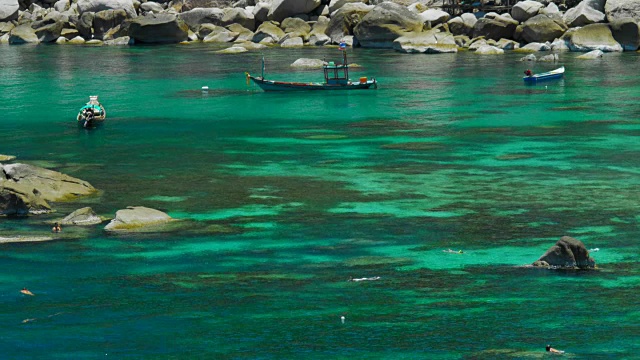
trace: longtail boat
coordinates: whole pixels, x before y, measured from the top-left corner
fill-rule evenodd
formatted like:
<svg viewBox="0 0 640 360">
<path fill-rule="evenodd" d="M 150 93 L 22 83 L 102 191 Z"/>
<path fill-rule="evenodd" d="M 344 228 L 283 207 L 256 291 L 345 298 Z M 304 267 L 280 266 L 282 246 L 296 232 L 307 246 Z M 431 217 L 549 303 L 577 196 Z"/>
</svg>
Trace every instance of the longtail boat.
<svg viewBox="0 0 640 360">
<path fill-rule="evenodd" d="M 533 74 L 530 70 L 525 71 L 525 75 L 523 79 L 525 83 L 536 83 L 542 81 L 562 78 L 564 76 L 565 68 L 561 66 L 560 68 L 547 72 L 537 74 Z"/>
<path fill-rule="evenodd" d="M 103 105 L 99 101 L 97 95 L 92 95 L 89 100 L 79 111 L 77 115 L 77 120 L 78 124 L 86 128 L 90 128 L 101 122 L 105 120 L 106 116 L 106 111 Z"/>
<path fill-rule="evenodd" d="M 313 90 L 349 90 L 377 88 L 377 82 L 375 78 L 361 77 L 356 81 L 349 80 L 349 65 L 347 61 L 346 47 L 341 44 L 340 48 L 343 52 L 343 64 L 338 64 L 331 62 L 323 64 L 324 82 L 293 82 L 269 80 L 264 78 L 264 56 L 262 59 L 262 75 L 258 77 L 253 76 L 247 72 L 245 73 L 248 84 L 251 80 L 264 91 L 290 91 Z"/>
</svg>

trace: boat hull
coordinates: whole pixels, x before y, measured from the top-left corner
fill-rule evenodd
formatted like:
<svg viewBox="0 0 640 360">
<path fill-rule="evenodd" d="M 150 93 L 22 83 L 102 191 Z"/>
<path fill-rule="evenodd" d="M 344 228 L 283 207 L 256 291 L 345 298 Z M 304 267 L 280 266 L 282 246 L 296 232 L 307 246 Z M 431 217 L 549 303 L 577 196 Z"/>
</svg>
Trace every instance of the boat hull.
<svg viewBox="0 0 640 360">
<path fill-rule="evenodd" d="M 267 80 L 257 77 L 249 76 L 250 79 L 264 91 L 298 91 L 321 90 L 356 90 L 373 89 L 377 88 L 377 81 L 373 79 L 361 82 L 350 82 L 346 84 L 338 84 L 312 83 L 287 82 Z"/>
<path fill-rule="evenodd" d="M 563 78 L 564 74 L 564 67 L 560 68 L 549 72 L 537 74 L 531 76 L 527 76 L 523 77 L 523 81 L 528 84 L 534 84 L 538 82 L 559 79 Z"/>
</svg>

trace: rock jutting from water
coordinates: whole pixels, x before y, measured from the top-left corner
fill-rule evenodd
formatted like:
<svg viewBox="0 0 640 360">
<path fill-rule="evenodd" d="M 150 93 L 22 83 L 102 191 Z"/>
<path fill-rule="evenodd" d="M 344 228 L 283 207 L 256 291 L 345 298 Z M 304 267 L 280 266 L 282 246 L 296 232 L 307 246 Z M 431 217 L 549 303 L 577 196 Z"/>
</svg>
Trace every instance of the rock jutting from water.
<svg viewBox="0 0 640 360">
<path fill-rule="evenodd" d="M 585 246 L 581 241 L 569 236 L 563 236 L 559 241 L 545 252 L 538 260 L 533 263 L 533 266 L 538 267 L 561 269 L 592 269 L 596 268 L 595 260 L 589 256 L 589 252 Z"/>
<path fill-rule="evenodd" d="M 149 2 L 144 0 L 44 0 L 38 1 L 0 0 L 0 44 L 40 43 L 114 45 L 206 42 L 229 44 L 233 49 L 224 53 L 240 53 L 247 42 L 280 47 L 321 46 L 345 42 L 350 46 L 393 49 L 407 53 L 451 53 L 459 49 L 478 50 L 478 54 L 494 55 L 530 45 L 528 51 L 564 51 L 587 52 L 595 50 L 606 52 L 635 51 L 640 48 L 640 1 L 606 0 L 562 1 L 562 8 L 550 1 L 518 1 L 512 7 L 494 6 L 495 2 L 480 0 L 470 12 L 451 17 L 452 9 L 447 1 L 437 0 L 220 0 L 170 0 Z"/>
<path fill-rule="evenodd" d="M 70 201 L 82 196 L 89 195 L 97 191 L 92 185 L 87 182 L 55 171 L 26 164 L 16 163 L 12 164 L 0 164 L 0 215 L 33 215 L 51 212 L 50 202 Z"/>
</svg>

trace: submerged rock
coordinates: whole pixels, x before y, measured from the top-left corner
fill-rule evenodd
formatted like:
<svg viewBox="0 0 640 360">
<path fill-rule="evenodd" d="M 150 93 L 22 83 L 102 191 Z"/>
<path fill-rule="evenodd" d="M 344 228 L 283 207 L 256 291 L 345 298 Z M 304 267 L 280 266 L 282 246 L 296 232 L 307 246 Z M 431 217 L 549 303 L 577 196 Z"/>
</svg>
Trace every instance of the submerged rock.
<svg viewBox="0 0 640 360">
<path fill-rule="evenodd" d="M 62 225 L 69 225 L 86 226 L 100 224 L 103 220 L 89 207 L 84 207 L 73 212 L 58 222 Z"/>
<path fill-rule="evenodd" d="M 588 250 L 582 242 L 574 238 L 567 236 L 563 236 L 557 243 L 545 252 L 533 265 L 537 267 L 557 268 L 570 269 L 592 269 L 596 267 L 595 260 L 590 258 Z"/>
</svg>

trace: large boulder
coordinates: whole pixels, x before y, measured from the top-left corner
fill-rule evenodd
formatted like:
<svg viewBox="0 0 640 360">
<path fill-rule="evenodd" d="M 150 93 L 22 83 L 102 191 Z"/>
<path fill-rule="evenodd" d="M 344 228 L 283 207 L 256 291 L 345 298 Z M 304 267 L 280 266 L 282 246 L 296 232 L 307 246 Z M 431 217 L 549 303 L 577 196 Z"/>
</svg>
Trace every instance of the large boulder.
<svg viewBox="0 0 640 360">
<path fill-rule="evenodd" d="M 105 10 L 115 10 L 120 9 L 124 10 L 127 14 L 130 19 L 137 16 L 133 1 L 134 0 L 78 0 L 77 4 L 77 8 L 80 15 L 86 12 L 94 12 L 94 13 Z"/>
<path fill-rule="evenodd" d="M 630 17 L 626 18 L 616 19 L 609 24 L 614 38 L 619 43 L 620 43 L 625 51 L 637 51 L 640 47 L 640 24 L 633 18 Z"/>
<path fill-rule="evenodd" d="M 160 228 L 173 220 L 170 216 L 165 213 L 155 209 L 140 206 L 136 207 L 130 207 L 117 211 L 114 219 L 109 222 L 105 227 L 105 230 L 116 232 L 138 232 L 155 231 L 160 230 Z"/>
<path fill-rule="evenodd" d="M 328 44 L 331 42 L 331 38 L 325 34 L 326 31 L 330 22 L 328 18 L 324 16 L 320 16 L 311 29 L 308 40 L 309 45 L 313 45 L 320 46 Z"/>
<path fill-rule="evenodd" d="M 0 165 L 0 214 L 9 215 L 18 215 L 37 214 L 51 211 L 48 201 L 67 201 L 82 196 L 91 194 L 97 191 L 88 182 L 54 171 L 25 164 L 17 163 Z"/>
<path fill-rule="evenodd" d="M 179 1 L 171 1 L 181 6 L 182 11 L 188 11 L 192 10 L 196 8 L 221 8 L 232 7 L 238 0 L 183 0 Z M 163 2 L 168 2 L 166 1 L 160 1 Z"/>
<path fill-rule="evenodd" d="M 16 27 L 12 29 L 9 33 L 9 44 L 14 44 L 39 43 L 39 39 L 34 30 L 29 24 L 24 24 Z"/>
<path fill-rule="evenodd" d="M 341 7 L 334 13 L 332 15 L 324 33 L 335 43 L 339 43 L 344 36 L 353 35 L 353 28 L 361 22 L 362 18 L 370 12 L 375 7 L 360 3 L 347 3 Z"/>
<path fill-rule="evenodd" d="M 233 24 L 238 24 L 252 31 L 256 31 L 256 22 L 253 13 L 244 9 L 238 8 L 223 9 L 224 15 L 221 21 L 224 26 L 227 26 Z"/>
<path fill-rule="evenodd" d="M 349 3 L 365 3 L 368 1 L 366 0 L 331 0 L 329 4 L 329 14 L 333 14 L 333 13 L 341 8 L 345 5 Z"/>
<path fill-rule="evenodd" d="M 364 47 L 375 48 L 393 48 L 393 41 L 408 32 L 420 32 L 423 28 L 423 24 L 420 17 L 403 6 L 392 2 L 385 1 L 375 7 L 363 17 L 359 24 L 354 29 L 354 35 L 359 43 Z"/>
<path fill-rule="evenodd" d="M 568 29 L 564 23 L 556 21 L 546 15 L 537 15 L 527 20 L 521 25 L 522 29 L 521 38 L 528 43 L 537 42 L 550 42 L 562 36 Z"/>
<path fill-rule="evenodd" d="M 605 14 L 601 11 L 592 7 L 590 3 L 585 0 L 580 3 L 576 6 L 566 11 L 563 17 L 564 22 L 570 27 L 577 27 L 602 22 L 605 20 Z"/>
<path fill-rule="evenodd" d="M 538 266 L 556 268 L 561 268 L 592 269 L 596 267 L 595 260 L 589 256 L 589 252 L 582 242 L 574 238 L 567 236 L 563 236 L 559 241 L 545 252 L 533 265 Z"/>
<path fill-rule="evenodd" d="M 272 43 L 276 43 L 280 41 L 285 35 L 284 31 L 278 27 L 276 23 L 272 22 L 263 22 L 258 28 L 254 34 L 252 41 L 258 43 L 263 42 Z"/>
<path fill-rule="evenodd" d="M 207 23 L 216 25 L 223 26 L 223 19 L 225 15 L 224 11 L 220 9 L 214 9 L 197 8 L 181 13 L 178 15 L 180 19 L 184 21 L 192 31 L 197 32 L 199 29 L 200 25 Z"/>
<path fill-rule="evenodd" d="M 511 15 L 513 19 L 520 22 L 524 22 L 533 17 L 537 15 L 544 6 L 542 3 L 535 1 L 529 0 L 524 1 L 519 1 L 512 7 L 511 11 Z"/>
<path fill-rule="evenodd" d="M 317 8 L 321 5 L 321 0 L 273 0 L 269 12 L 267 16 L 268 20 L 280 22 L 286 18 L 296 15 L 309 13 Z"/>
<path fill-rule="evenodd" d="M 68 16 L 54 10 L 49 12 L 42 20 L 34 22 L 30 25 L 34 28 L 40 42 L 55 42 L 61 35 L 62 29 L 69 26 L 69 18 Z"/>
<path fill-rule="evenodd" d="M 311 26 L 307 23 L 301 19 L 297 18 L 288 18 L 283 20 L 280 27 L 289 37 L 289 38 L 300 37 L 306 40 L 309 36 L 309 32 L 311 31 Z"/>
<path fill-rule="evenodd" d="M 18 0 L 0 0 L 0 22 L 16 20 L 18 19 L 19 5 Z"/>
<path fill-rule="evenodd" d="M 459 35 L 472 36 L 474 27 L 477 21 L 477 19 L 473 14 L 469 13 L 465 13 L 448 21 L 447 24 L 450 32 L 454 35 Z"/>
<path fill-rule="evenodd" d="M 450 19 L 450 14 L 444 11 L 437 9 L 428 9 L 419 14 L 420 18 L 421 18 L 422 22 L 430 28 L 440 24 L 445 23 Z"/>
<path fill-rule="evenodd" d="M 85 207 L 80 209 L 76 210 L 61 220 L 57 222 L 61 225 L 66 225 L 87 226 L 100 224 L 104 220 L 94 212 L 91 207 Z"/>
<path fill-rule="evenodd" d="M 208 26 L 209 33 L 201 40 L 205 43 L 226 43 L 234 41 L 237 38 L 238 34 L 228 30 L 226 28 L 213 25 Z"/>
<path fill-rule="evenodd" d="M 503 38 L 508 39 L 513 39 L 514 34 L 518 25 L 518 22 L 505 16 L 498 16 L 494 14 L 487 14 L 486 16 L 478 20 L 474 26 L 473 37 L 482 37 L 498 41 Z"/>
<path fill-rule="evenodd" d="M 640 0 L 607 0 L 604 7 L 604 11 L 609 22 L 613 22 L 624 18 L 631 17 L 637 21 L 640 21 Z"/>
<path fill-rule="evenodd" d="M 608 25 L 604 24 L 592 24 L 577 29 L 573 29 L 565 34 L 569 48 L 573 51 L 585 52 L 593 50 L 600 50 L 604 52 L 619 52 L 624 51 L 622 47 L 614 38 Z"/>
<path fill-rule="evenodd" d="M 94 14 L 93 22 L 93 37 L 99 39 L 104 39 L 104 34 L 109 30 L 123 23 L 127 18 L 127 13 L 121 9 L 116 10 L 105 10 L 98 12 Z"/>
<path fill-rule="evenodd" d="M 129 36 L 137 43 L 177 43 L 188 40 L 189 27 L 180 18 L 172 14 L 148 14 L 143 17 L 141 16 L 131 20 L 129 28 Z"/>
<path fill-rule="evenodd" d="M 81 36 L 85 39 L 91 39 L 93 36 L 93 25 L 94 13 L 90 12 L 86 12 L 80 15 L 76 23 L 76 28 Z"/>
</svg>

